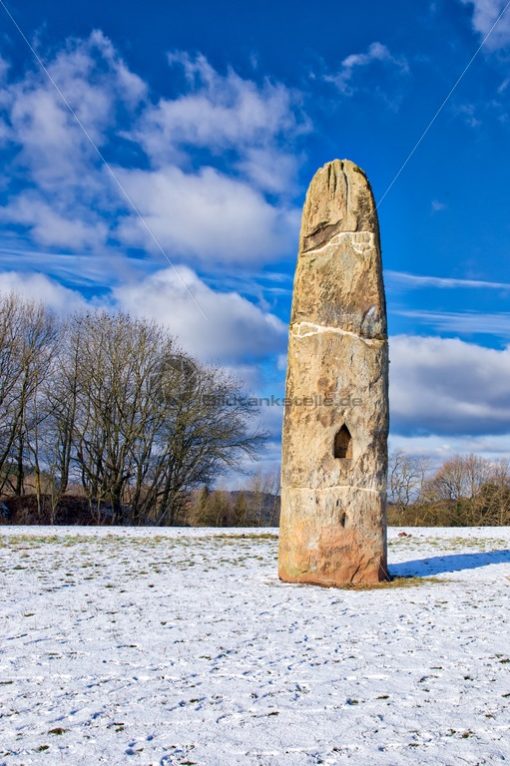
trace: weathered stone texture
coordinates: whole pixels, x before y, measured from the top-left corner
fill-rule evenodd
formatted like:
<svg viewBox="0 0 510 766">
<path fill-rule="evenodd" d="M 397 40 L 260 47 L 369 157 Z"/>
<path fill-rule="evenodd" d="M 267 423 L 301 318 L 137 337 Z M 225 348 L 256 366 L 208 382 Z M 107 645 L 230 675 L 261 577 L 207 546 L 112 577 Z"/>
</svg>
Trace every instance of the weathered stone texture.
<svg viewBox="0 0 510 766">
<path fill-rule="evenodd" d="M 336 160 L 319 169 L 311 183 L 304 206 L 290 328 L 282 461 L 282 505 L 280 529 L 279 573 L 282 580 L 327 585 L 370 584 L 386 578 L 386 531 L 385 516 L 388 415 L 388 368 L 386 315 L 377 216 L 371 189 L 363 172 L 353 162 Z M 344 442 L 334 438 L 344 424 L 352 438 L 346 458 L 335 456 L 335 445 Z"/>
</svg>

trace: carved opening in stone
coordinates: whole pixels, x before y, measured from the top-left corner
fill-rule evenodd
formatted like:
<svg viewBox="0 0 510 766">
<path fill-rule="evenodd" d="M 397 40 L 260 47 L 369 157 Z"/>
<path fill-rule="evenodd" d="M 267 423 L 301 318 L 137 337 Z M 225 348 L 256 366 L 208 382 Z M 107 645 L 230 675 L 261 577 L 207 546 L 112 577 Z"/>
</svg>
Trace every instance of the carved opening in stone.
<svg viewBox="0 0 510 766">
<path fill-rule="evenodd" d="M 352 459 L 352 438 L 349 430 L 344 423 L 336 434 L 334 440 L 334 457 L 338 459 Z"/>
</svg>

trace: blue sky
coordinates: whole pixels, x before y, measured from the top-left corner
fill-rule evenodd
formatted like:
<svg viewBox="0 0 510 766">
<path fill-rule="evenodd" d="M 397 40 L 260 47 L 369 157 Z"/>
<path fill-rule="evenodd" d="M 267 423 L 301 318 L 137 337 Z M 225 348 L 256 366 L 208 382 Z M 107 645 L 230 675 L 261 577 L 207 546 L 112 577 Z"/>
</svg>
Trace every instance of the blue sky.
<svg viewBox="0 0 510 766">
<path fill-rule="evenodd" d="M 61 314 L 94 304 L 160 320 L 201 360 L 226 367 L 260 395 L 283 393 L 287 328 L 301 207 L 307 184 L 317 167 L 336 157 L 352 159 L 366 170 L 378 198 L 389 315 L 391 365 L 392 447 L 442 458 L 461 451 L 508 458 L 510 423 L 510 220 L 508 209 L 510 114 L 510 9 L 505 13 L 390 191 L 390 184 L 455 82 L 506 4 L 506 0 L 437 0 L 433 2 L 265 2 L 165 2 L 111 4 L 79 1 L 72 3 L 10 2 L 9 10 L 50 73 L 51 84 L 4 10 L 0 9 L 0 145 L 3 172 L 0 187 L 0 290 L 14 289 L 43 300 Z M 264 408 L 260 422 L 273 433 L 265 464 L 277 462 L 281 409 Z M 65 106 L 55 84 L 80 119 L 81 128 Z"/>
</svg>

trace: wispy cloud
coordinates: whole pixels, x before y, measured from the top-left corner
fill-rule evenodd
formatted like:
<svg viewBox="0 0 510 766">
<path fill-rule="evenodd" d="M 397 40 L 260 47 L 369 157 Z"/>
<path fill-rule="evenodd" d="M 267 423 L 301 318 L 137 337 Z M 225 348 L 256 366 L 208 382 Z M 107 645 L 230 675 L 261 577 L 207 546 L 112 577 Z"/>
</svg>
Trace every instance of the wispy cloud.
<svg viewBox="0 0 510 766">
<path fill-rule="evenodd" d="M 363 72 L 369 71 L 372 67 L 377 66 L 392 70 L 401 75 L 409 73 L 409 66 L 405 57 L 393 55 L 385 44 L 374 42 L 369 45 L 366 51 L 349 55 L 342 60 L 339 70 L 335 73 L 325 76 L 325 80 L 334 84 L 341 94 L 351 97 L 357 88 L 356 79 Z"/>
<path fill-rule="evenodd" d="M 130 257 L 121 252 L 105 249 L 92 253 L 72 253 L 30 249 L 12 246 L 0 246 L 0 271 L 15 271 L 20 273 L 43 273 L 51 277 L 76 287 L 104 288 L 113 286 L 118 282 L 142 277 L 155 270 L 156 264 L 149 259 Z"/>
<path fill-rule="evenodd" d="M 510 313 L 506 312 L 494 313 L 460 312 L 446 312 L 423 310 L 395 310 L 394 314 L 414 320 L 428 327 L 440 332 L 455 333 L 467 335 L 493 335 L 497 337 L 510 338 Z"/>
<path fill-rule="evenodd" d="M 430 276 L 432 275 L 420 275 L 404 272 L 389 270 L 385 270 L 385 277 L 388 284 L 393 285 L 398 285 L 410 288 L 422 288 L 433 287 L 443 289 L 482 289 L 506 291 L 510 291 L 510 283 L 493 281 L 457 278 Z"/>
<path fill-rule="evenodd" d="M 464 122 L 464 124 L 473 129 L 479 128 L 482 124 L 482 121 L 479 116 L 480 110 L 486 107 L 486 103 L 478 106 L 472 103 L 466 103 L 453 106 L 452 109 L 455 114 Z"/>
</svg>

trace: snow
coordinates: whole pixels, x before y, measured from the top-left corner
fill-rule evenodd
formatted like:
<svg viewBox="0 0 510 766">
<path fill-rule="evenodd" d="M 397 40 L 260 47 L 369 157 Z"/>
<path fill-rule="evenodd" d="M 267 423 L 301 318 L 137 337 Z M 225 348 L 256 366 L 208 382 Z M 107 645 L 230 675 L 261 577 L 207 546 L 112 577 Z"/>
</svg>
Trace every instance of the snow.
<svg viewBox="0 0 510 766">
<path fill-rule="evenodd" d="M 354 763 L 362 766 L 415 764 L 495 764 L 510 760 L 510 644 L 508 634 L 510 607 L 510 528 L 428 529 L 389 530 L 390 569 L 393 574 L 426 576 L 419 585 L 369 590 L 340 590 L 281 584 L 276 575 L 277 530 L 226 530 L 0 527 L 0 764 L 7 766 L 101 764 L 229 766 L 233 764 L 273 766 Z"/>
</svg>

